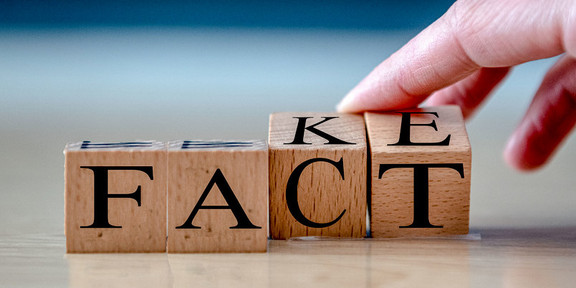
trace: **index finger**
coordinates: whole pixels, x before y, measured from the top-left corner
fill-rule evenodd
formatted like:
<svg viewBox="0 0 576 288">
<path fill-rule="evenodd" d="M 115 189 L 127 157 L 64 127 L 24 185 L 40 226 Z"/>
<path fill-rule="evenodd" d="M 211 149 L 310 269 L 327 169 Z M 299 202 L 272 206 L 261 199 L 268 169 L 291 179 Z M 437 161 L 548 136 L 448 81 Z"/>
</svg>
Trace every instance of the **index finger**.
<svg viewBox="0 0 576 288">
<path fill-rule="evenodd" d="M 576 53 L 575 37 L 568 33 L 569 28 L 575 24 L 574 14 L 575 6 L 570 0 L 556 1 L 509 1 L 489 0 L 487 1 L 458 1 L 440 18 L 377 67 L 343 99 L 338 108 L 341 112 L 358 112 L 370 110 L 393 110 L 414 107 L 423 101 L 433 92 L 457 82 L 483 67 L 507 67 L 533 60 L 554 56 L 562 53 L 566 50 Z"/>
</svg>

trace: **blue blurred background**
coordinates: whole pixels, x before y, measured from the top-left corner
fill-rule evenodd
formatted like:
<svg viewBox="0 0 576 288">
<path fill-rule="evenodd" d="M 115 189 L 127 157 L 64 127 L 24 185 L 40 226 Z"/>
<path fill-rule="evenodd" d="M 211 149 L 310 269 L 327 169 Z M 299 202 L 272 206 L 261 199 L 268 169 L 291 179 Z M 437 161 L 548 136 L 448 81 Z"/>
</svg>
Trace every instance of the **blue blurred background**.
<svg viewBox="0 0 576 288">
<path fill-rule="evenodd" d="M 8 26 L 51 27 L 66 28 L 147 26 L 166 27 L 201 27 L 252 28 L 327 29 L 366 30 L 402 29 L 410 28 L 415 29 L 424 28 L 442 14 L 454 2 L 445 0 L 435 1 L 353 1 L 349 0 L 319 1 L 228 1 L 224 0 L 208 1 L 183 1 L 179 0 L 163 1 L 138 1 L 134 0 L 114 1 L 110 0 L 96 1 L 71 1 L 38 0 L 34 1 L 3 1 L 0 13 L 1 23 Z"/>
<path fill-rule="evenodd" d="M 179 139 L 236 139 L 267 138 L 268 114 L 278 111 L 332 111 L 337 102 L 373 68 L 446 11 L 453 1 L 220 1 L 198 2 L 175 1 L 0 1 L 0 198 L 0 234 L 63 233 L 63 150 L 65 143 L 84 140 L 103 141 L 150 139 L 163 141 Z M 507 168 L 501 159 L 500 153 L 553 58 L 525 64 L 518 67 L 468 126 L 473 149 L 471 225 L 477 227 L 567 226 L 575 224 L 576 178 L 570 175 L 576 159 L 574 140 L 570 139 L 552 164 L 536 174 L 520 174 Z"/>
</svg>

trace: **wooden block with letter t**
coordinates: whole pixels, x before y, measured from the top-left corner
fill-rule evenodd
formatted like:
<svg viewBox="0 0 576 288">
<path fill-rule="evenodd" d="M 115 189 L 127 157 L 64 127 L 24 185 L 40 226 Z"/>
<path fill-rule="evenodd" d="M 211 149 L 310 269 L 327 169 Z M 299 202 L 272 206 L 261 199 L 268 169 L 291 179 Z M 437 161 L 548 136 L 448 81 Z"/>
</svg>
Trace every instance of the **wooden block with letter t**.
<svg viewBox="0 0 576 288">
<path fill-rule="evenodd" d="M 265 141 L 173 141 L 168 144 L 168 169 L 169 173 L 168 188 L 168 253 L 215 252 L 267 252 L 268 175 L 268 150 Z"/>
<path fill-rule="evenodd" d="M 166 242 L 166 149 L 164 143 L 151 141 L 114 143 L 95 143 L 86 141 L 67 145 L 65 149 L 65 215 L 66 247 L 68 253 L 90 253 L 123 252 L 139 253 L 146 252 L 165 252 Z"/>
<path fill-rule="evenodd" d="M 275 113 L 270 116 L 269 146 L 270 154 L 270 234 L 273 239 L 282 239 L 305 236 L 364 237 L 366 232 L 366 216 L 367 196 L 366 192 L 367 148 L 364 122 L 362 115 L 331 113 L 297 113 Z"/>
<path fill-rule="evenodd" d="M 469 229 L 470 178 L 471 172 L 471 149 L 460 108 L 456 106 L 439 106 L 411 110 L 382 113 L 366 113 L 365 117 L 371 152 L 371 231 L 373 237 L 402 237 L 467 234 Z"/>
</svg>

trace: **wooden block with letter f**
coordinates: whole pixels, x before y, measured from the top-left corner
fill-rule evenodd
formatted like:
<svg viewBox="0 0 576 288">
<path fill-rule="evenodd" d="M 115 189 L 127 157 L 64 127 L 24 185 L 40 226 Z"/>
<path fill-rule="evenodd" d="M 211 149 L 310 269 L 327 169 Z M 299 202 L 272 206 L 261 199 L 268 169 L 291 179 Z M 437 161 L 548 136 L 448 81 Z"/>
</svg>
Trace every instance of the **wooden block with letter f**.
<svg viewBox="0 0 576 288">
<path fill-rule="evenodd" d="M 366 215 L 367 197 L 366 193 L 367 147 L 364 121 L 362 115 L 332 113 L 274 113 L 270 117 L 269 143 L 270 163 L 270 234 L 272 239 L 285 239 L 304 236 L 364 237 L 366 232 Z"/>
<path fill-rule="evenodd" d="M 268 176 L 268 150 L 265 141 L 173 141 L 168 144 L 168 210 L 168 253 L 215 252 L 267 252 Z"/>
<path fill-rule="evenodd" d="M 164 143 L 151 141 L 112 143 L 96 143 L 86 141 L 67 145 L 65 149 L 65 215 L 66 249 L 68 253 L 89 253 L 122 252 L 140 253 L 145 252 L 165 252 L 166 242 L 166 149 Z"/>
<path fill-rule="evenodd" d="M 440 106 L 411 110 L 382 113 L 366 113 L 365 116 L 371 152 L 371 231 L 373 237 L 401 237 L 468 234 L 469 229 L 470 182 L 471 168 L 471 149 L 460 108 L 456 106 Z"/>
</svg>

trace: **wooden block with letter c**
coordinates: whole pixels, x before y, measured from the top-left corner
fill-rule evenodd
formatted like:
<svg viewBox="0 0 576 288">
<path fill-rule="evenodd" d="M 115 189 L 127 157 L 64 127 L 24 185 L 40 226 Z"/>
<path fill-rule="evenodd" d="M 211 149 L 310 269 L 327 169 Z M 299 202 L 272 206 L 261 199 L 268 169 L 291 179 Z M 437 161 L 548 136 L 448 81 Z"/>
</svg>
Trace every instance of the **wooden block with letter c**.
<svg viewBox="0 0 576 288">
<path fill-rule="evenodd" d="M 269 142 L 270 164 L 270 234 L 272 239 L 285 239 L 304 236 L 355 237 L 364 237 L 366 232 L 366 213 L 367 199 L 366 190 L 367 150 L 364 120 L 361 115 L 336 113 L 307 113 L 287 112 L 271 114 L 270 119 Z"/>
</svg>

